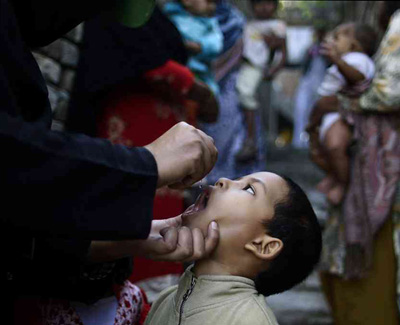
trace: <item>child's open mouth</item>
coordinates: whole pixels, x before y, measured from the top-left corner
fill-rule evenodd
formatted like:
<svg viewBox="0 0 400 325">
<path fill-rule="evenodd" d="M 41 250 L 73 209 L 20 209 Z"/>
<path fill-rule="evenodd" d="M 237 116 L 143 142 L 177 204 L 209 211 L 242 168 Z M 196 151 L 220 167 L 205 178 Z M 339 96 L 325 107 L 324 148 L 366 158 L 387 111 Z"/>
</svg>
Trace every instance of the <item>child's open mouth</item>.
<svg viewBox="0 0 400 325">
<path fill-rule="evenodd" d="M 205 186 L 203 192 L 199 195 L 194 204 L 188 207 L 182 215 L 182 217 L 184 217 L 195 214 L 206 209 L 212 190 L 213 189 L 209 186 Z"/>
</svg>

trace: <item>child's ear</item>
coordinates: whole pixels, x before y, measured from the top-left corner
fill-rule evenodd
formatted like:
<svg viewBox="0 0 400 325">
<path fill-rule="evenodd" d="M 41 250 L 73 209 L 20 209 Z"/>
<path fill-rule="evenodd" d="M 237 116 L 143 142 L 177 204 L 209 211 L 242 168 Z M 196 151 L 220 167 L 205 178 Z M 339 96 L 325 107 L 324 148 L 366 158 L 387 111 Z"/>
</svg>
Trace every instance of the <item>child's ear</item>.
<svg viewBox="0 0 400 325">
<path fill-rule="evenodd" d="M 266 234 L 252 240 L 252 241 L 246 244 L 244 248 L 249 251 L 253 253 L 256 257 L 265 260 L 271 260 L 277 257 L 281 251 L 283 247 L 283 242 L 279 239 Z"/>
</svg>

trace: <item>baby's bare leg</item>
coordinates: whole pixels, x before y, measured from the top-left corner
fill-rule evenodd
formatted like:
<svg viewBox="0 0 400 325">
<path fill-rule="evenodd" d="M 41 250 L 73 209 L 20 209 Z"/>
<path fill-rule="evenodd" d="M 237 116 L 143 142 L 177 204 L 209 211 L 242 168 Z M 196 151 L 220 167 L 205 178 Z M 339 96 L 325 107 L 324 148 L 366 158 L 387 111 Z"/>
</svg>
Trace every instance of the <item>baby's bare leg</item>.
<svg viewBox="0 0 400 325">
<path fill-rule="evenodd" d="M 335 177 L 337 181 L 345 185 L 347 185 L 349 178 L 349 163 L 348 148 L 350 144 L 352 134 L 349 127 L 347 123 L 341 119 L 334 123 L 327 131 L 324 143 L 327 154 L 329 158 L 330 164 Z"/>
<path fill-rule="evenodd" d="M 325 140 L 325 146 L 330 162 L 334 178 L 336 179 L 337 183 L 331 188 L 327 194 L 327 198 L 331 203 L 336 205 L 341 203 L 343 199 L 349 179 L 349 163 L 348 148 L 351 138 L 351 132 L 349 127 L 343 120 L 339 120 L 332 125 L 327 132 Z"/>
<path fill-rule="evenodd" d="M 321 143 L 319 139 L 319 133 L 317 132 L 311 132 L 310 135 L 309 146 L 310 144 L 310 157 L 313 162 L 326 173 L 331 173 L 331 168 L 329 164 L 329 161 L 322 144 Z"/>
</svg>

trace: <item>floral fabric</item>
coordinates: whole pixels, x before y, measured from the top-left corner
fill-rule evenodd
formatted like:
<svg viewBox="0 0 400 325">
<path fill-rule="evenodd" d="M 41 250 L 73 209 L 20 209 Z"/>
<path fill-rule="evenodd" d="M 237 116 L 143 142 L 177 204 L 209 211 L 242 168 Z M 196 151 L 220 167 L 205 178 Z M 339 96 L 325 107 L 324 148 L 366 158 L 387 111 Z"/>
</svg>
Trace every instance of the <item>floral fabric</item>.
<svg viewBox="0 0 400 325">
<path fill-rule="evenodd" d="M 85 325 L 85 320 L 88 316 L 93 319 L 101 318 L 101 315 L 97 315 L 96 312 L 91 311 L 92 314 L 85 313 L 85 309 L 91 310 L 91 305 L 86 305 L 79 302 L 79 308 L 76 303 L 67 300 L 42 298 L 32 298 L 21 299 L 18 303 L 18 310 L 24 310 L 23 316 L 17 315 L 15 322 L 16 325 L 25 324 L 56 325 L 64 324 L 69 325 Z M 110 322 L 106 320 L 95 322 L 99 325 L 140 325 L 144 323 L 144 320 L 149 310 L 149 306 L 145 295 L 140 288 L 128 281 L 121 285 L 115 285 L 114 289 L 117 305 L 114 319 Z M 110 304 L 106 302 L 101 306 L 107 308 Z M 110 296 L 102 300 L 105 301 L 110 301 Z"/>
</svg>

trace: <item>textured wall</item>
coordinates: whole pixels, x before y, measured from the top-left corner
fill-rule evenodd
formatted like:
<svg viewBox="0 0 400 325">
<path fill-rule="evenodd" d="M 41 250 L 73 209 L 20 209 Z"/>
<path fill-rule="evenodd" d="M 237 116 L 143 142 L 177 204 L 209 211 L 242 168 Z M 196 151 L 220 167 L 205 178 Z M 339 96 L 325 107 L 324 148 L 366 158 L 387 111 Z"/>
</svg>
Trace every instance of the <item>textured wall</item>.
<svg viewBox="0 0 400 325">
<path fill-rule="evenodd" d="M 64 122 L 66 118 L 68 104 L 74 80 L 76 67 L 79 59 L 79 43 L 81 42 L 83 31 L 83 24 L 81 24 L 61 38 L 43 48 L 36 49 L 33 53 L 46 80 L 49 93 L 49 98 L 53 112 L 53 129 L 62 130 Z"/>
</svg>

